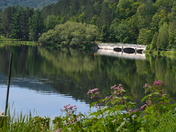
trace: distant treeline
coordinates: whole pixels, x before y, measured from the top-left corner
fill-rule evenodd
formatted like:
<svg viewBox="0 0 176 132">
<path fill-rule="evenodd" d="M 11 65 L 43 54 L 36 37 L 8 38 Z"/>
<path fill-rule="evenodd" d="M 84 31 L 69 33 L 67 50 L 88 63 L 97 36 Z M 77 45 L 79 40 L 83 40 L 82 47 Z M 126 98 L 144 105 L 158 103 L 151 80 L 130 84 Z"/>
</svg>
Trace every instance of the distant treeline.
<svg viewBox="0 0 176 132">
<path fill-rule="evenodd" d="M 24 7 L 39 8 L 44 7 L 44 6 L 60 1 L 58 0 L 0 0 L 0 10 L 3 9 L 4 9 L 9 6 L 14 6 L 18 5 Z"/>
<path fill-rule="evenodd" d="M 70 25 L 74 25 L 76 23 L 82 23 L 85 27 L 84 31 L 88 31 L 86 29 L 93 25 L 95 26 L 96 32 L 93 36 L 89 36 L 90 32 L 85 38 L 93 40 L 92 37 L 96 40 L 107 42 L 113 42 L 134 43 L 150 45 L 149 48 L 155 50 L 176 48 L 176 1 L 174 0 L 62 0 L 57 3 L 47 6 L 40 10 L 36 10 L 28 8 L 16 7 L 9 7 L 1 12 L 1 25 L 0 30 L 1 34 L 7 37 L 16 38 L 24 40 L 32 40 L 37 41 L 40 36 L 45 32 L 45 37 L 41 38 L 40 40 L 46 43 L 60 43 L 64 42 L 68 43 L 72 42 L 79 42 L 78 40 L 81 35 L 79 34 L 85 34 L 78 30 L 73 32 L 66 29 L 64 23 L 68 21 Z M 58 35 L 59 31 L 66 31 L 59 35 L 62 39 L 62 41 L 58 40 L 54 40 Z M 57 25 L 61 24 L 58 29 Z M 65 32 L 69 32 L 66 36 Z M 69 42 L 65 41 L 69 38 Z"/>
</svg>

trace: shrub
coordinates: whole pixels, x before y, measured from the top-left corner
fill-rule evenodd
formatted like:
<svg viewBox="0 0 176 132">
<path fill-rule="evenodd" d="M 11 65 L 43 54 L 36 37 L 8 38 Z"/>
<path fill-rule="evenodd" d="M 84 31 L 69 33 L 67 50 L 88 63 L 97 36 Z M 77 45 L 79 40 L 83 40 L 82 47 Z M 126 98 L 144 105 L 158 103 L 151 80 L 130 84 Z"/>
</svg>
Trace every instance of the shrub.
<svg viewBox="0 0 176 132">
<path fill-rule="evenodd" d="M 84 44 L 90 43 L 90 42 L 95 40 L 98 35 L 98 31 L 97 27 L 93 25 L 85 24 L 74 22 L 65 22 L 67 23 L 57 25 L 54 29 L 50 30 L 47 32 L 42 34 L 42 35 L 39 39 L 39 41 L 45 44 L 53 44 L 66 45 L 70 45 L 68 46 L 74 45 L 78 46 Z"/>
</svg>

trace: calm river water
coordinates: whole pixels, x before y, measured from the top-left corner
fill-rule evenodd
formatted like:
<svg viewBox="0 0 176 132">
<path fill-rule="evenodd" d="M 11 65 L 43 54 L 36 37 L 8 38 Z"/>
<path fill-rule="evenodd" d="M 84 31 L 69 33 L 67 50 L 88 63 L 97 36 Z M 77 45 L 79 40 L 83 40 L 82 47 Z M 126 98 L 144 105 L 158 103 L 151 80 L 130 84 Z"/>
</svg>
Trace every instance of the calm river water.
<svg viewBox="0 0 176 132">
<path fill-rule="evenodd" d="M 4 111 L 5 100 L 7 84 L 7 79 L 9 60 L 9 53 L 13 52 L 12 76 L 9 102 L 12 109 L 18 112 L 28 113 L 29 112 L 35 113 L 40 116 L 48 116 L 50 117 L 59 116 L 64 105 L 70 104 L 78 106 L 78 111 L 84 113 L 90 111 L 89 106 L 90 100 L 86 93 L 90 89 L 97 87 L 101 90 L 101 94 L 105 96 L 110 93 L 110 87 L 115 84 L 122 84 L 132 98 L 139 103 L 144 94 L 144 87 L 143 89 L 144 83 L 153 84 L 153 81 L 158 80 L 165 82 L 165 87 L 168 93 L 174 96 L 176 92 L 176 59 L 171 59 L 160 57 L 154 57 L 150 56 L 142 57 L 136 57 L 139 59 L 127 59 L 122 56 L 115 57 L 115 55 L 110 53 L 100 52 L 96 53 L 76 50 L 72 49 L 64 49 L 40 47 L 18 46 L 19 47 L 11 46 L 6 46 L 4 47 L 0 47 L 0 111 Z"/>
</svg>

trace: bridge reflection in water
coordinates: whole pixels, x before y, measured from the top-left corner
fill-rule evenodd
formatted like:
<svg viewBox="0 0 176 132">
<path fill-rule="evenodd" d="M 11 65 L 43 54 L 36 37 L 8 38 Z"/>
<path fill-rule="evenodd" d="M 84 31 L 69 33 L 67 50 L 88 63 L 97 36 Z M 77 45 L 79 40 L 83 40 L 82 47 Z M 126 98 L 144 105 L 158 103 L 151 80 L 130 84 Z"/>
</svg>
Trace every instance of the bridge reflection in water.
<svg viewBox="0 0 176 132">
<path fill-rule="evenodd" d="M 104 55 L 108 56 L 117 57 L 128 59 L 134 59 L 145 60 L 146 58 L 145 54 L 141 53 L 132 53 L 118 52 L 113 50 L 99 49 L 98 49 L 96 53 L 98 55 Z"/>
</svg>

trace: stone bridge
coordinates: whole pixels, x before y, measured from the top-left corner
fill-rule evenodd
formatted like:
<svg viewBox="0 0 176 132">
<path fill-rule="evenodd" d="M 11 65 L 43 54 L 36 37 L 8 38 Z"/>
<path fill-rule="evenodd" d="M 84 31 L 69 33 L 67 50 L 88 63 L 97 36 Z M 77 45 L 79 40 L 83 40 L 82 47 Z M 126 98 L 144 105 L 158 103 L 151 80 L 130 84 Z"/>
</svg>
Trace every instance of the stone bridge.
<svg viewBox="0 0 176 132">
<path fill-rule="evenodd" d="M 141 60 L 145 60 L 146 58 L 145 54 L 138 53 L 134 53 L 132 54 L 131 52 L 131 54 L 123 52 L 117 52 L 113 50 L 99 49 L 98 49 L 96 53 L 95 51 L 95 55 L 102 55 L 106 56 L 117 57 L 127 59 L 132 59 Z"/>
<path fill-rule="evenodd" d="M 145 45 L 131 44 L 116 43 L 97 43 L 99 49 L 113 50 L 117 52 L 121 52 L 124 53 L 122 52 L 129 53 L 140 53 L 142 54 L 144 50 L 145 50 L 147 46 Z"/>
</svg>

